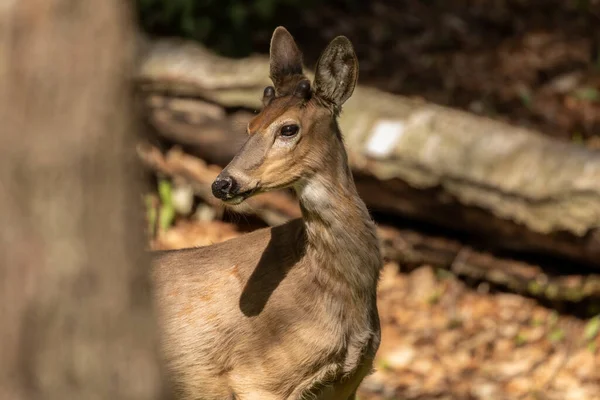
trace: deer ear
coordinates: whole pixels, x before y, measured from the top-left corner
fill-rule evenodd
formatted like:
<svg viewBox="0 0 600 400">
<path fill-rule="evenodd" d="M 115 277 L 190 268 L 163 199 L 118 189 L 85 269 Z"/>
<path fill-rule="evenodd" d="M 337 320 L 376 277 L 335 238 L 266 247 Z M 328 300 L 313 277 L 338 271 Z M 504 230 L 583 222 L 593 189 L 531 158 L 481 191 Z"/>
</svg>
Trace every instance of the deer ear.
<svg viewBox="0 0 600 400">
<path fill-rule="evenodd" d="M 358 61 L 352 45 L 349 39 L 343 36 L 339 36 L 331 41 L 318 60 L 315 75 L 315 95 L 331 103 L 340 108 L 352 94 L 356 85 L 358 77 Z"/>
<path fill-rule="evenodd" d="M 281 85 L 286 77 L 298 74 L 302 74 L 302 55 L 290 33 L 284 27 L 280 26 L 274 30 L 271 41 L 270 48 L 270 77 L 274 84 L 276 89 Z"/>
</svg>

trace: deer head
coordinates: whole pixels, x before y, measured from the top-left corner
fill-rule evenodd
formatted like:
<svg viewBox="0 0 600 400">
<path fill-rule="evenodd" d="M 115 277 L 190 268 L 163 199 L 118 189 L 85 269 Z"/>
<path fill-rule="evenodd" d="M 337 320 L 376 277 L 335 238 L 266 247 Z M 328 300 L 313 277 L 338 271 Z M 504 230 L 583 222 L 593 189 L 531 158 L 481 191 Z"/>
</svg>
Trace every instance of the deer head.
<svg viewBox="0 0 600 400">
<path fill-rule="evenodd" d="M 352 44 L 346 37 L 340 36 L 332 40 L 318 60 L 312 85 L 303 73 L 302 55 L 290 33 L 284 27 L 277 27 L 273 33 L 270 49 L 270 75 L 273 85 L 263 89 L 263 110 L 249 122 L 247 129 L 249 138 L 238 153 L 213 182 L 212 189 L 214 196 L 230 204 L 239 204 L 249 197 L 259 193 L 294 186 L 303 180 L 309 179 L 332 163 L 334 159 L 345 155 L 341 135 L 337 126 L 337 118 L 342 106 L 354 91 L 358 75 L 358 63 Z"/>
</svg>

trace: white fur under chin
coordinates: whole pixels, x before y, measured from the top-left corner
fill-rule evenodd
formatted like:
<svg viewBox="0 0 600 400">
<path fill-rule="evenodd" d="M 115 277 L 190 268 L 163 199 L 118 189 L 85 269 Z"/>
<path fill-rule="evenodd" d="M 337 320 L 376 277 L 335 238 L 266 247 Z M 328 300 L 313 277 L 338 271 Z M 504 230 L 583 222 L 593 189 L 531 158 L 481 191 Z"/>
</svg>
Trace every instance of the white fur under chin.
<svg viewBox="0 0 600 400">
<path fill-rule="evenodd" d="M 330 201 L 331 195 L 325 184 L 316 179 L 311 180 L 304 180 L 298 183 L 295 188 L 299 198 L 306 204 L 322 210 Z"/>
</svg>

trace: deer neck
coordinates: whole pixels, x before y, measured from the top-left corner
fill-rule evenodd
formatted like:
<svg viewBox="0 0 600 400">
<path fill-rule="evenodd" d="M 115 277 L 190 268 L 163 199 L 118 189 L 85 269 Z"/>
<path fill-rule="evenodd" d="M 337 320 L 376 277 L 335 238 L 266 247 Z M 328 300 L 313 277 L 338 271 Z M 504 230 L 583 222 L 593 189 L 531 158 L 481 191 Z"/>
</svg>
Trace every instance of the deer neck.
<svg viewBox="0 0 600 400">
<path fill-rule="evenodd" d="M 341 143 L 328 158 L 328 165 L 320 169 L 318 173 L 301 181 L 295 188 L 300 202 L 306 234 L 306 256 L 318 279 L 328 285 L 334 281 L 342 282 L 352 286 L 350 293 L 370 295 L 377 282 L 381 265 L 381 256 L 375 226 L 364 203 L 358 195 L 348 163 L 347 155 Z"/>
</svg>

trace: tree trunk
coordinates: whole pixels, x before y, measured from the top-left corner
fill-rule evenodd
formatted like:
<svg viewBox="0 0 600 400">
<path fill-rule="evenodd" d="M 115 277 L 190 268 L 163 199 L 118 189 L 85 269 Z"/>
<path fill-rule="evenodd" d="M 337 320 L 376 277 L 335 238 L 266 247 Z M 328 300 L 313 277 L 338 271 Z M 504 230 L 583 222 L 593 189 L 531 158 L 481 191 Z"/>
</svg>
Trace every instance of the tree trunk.
<svg viewBox="0 0 600 400">
<path fill-rule="evenodd" d="M 50 399 L 157 399 L 162 396 L 163 387 L 152 308 L 151 286 L 143 232 L 139 166 L 134 152 L 135 140 L 130 78 L 134 67 L 132 16 L 127 3 L 120 0 L 88 1 L 48 0 L 4 1 L 0 7 L 0 180 L 0 305 L 2 312 L 0 327 L 0 398 L 9 400 Z"/>
</svg>

